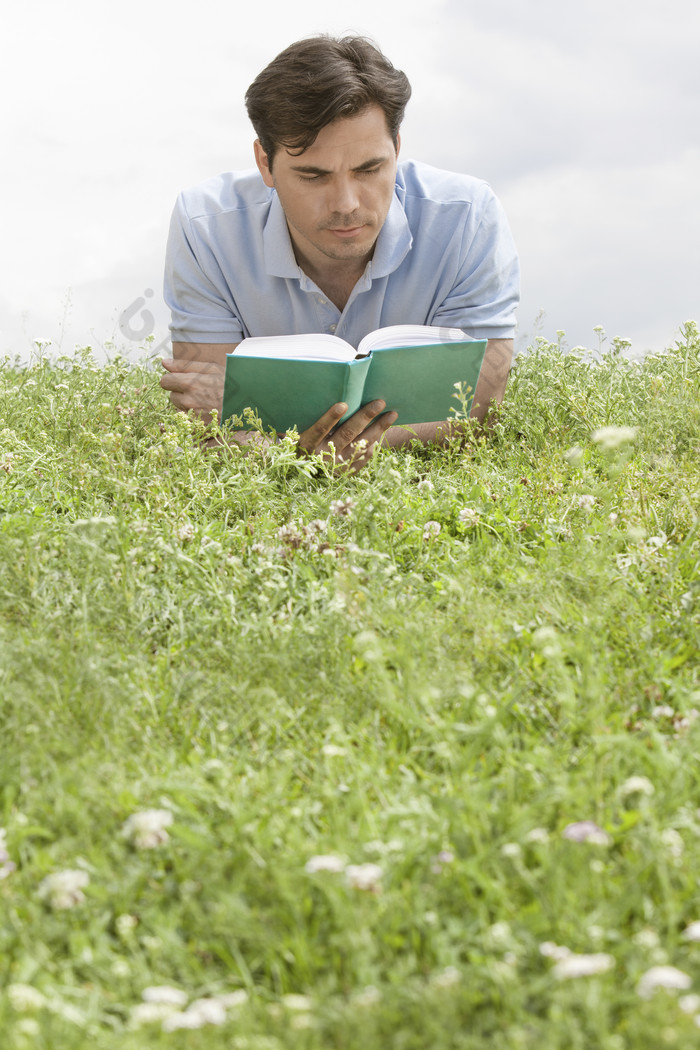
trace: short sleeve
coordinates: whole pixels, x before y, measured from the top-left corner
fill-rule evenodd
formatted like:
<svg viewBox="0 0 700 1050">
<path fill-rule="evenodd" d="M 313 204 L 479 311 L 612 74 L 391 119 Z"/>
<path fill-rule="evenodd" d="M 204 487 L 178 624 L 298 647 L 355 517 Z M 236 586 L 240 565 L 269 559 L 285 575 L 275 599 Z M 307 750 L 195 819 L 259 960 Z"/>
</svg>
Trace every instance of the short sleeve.
<svg viewBox="0 0 700 1050">
<path fill-rule="evenodd" d="M 170 335 L 173 341 L 212 343 L 239 343 L 243 337 L 243 326 L 238 316 L 219 264 L 209 246 L 199 242 L 196 229 L 187 212 L 185 196 L 181 193 L 176 203 L 171 220 L 167 244 L 164 283 L 164 299 L 171 312 Z"/>
<path fill-rule="evenodd" d="M 458 272 L 453 286 L 431 319 L 431 324 L 459 328 L 475 338 L 513 338 L 515 330 L 516 312 L 520 297 L 520 268 L 514 241 L 502 206 L 489 187 L 483 183 L 483 192 L 478 202 L 474 202 L 464 226 Z"/>
</svg>

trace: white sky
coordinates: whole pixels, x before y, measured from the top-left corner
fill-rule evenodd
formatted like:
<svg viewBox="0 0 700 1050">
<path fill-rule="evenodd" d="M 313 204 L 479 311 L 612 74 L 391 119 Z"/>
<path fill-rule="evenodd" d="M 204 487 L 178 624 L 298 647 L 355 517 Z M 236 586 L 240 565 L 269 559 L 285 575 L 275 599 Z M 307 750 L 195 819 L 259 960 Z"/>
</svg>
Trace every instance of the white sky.
<svg viewBox="0 0 700 1050">
<path fill-rule="evenodd" d="M 632 341 L 634 354 L 670 344 L 684 320 L 700 320 L 700 9 L 697 0 L 469 0 L 356 0 L 341 17 L 327 0 L 243 4 L 221 0 L 122 0 L 115 2 L 28 0 L 5 17 L 0 50 L 4 205 L 0 270 L 0 353 L 28 355 L 33 338 L 51 338 L 64 354 L 87 342 L 98 350 L 112 339 L 138 357 L 139 340 L 125 341 L 118 324 L 123 312 L 132 307 L 131 333 L 153 331 L 156 347 L 167 335 L 167 314 L 161 298 L 163 256 L 170 213 L 179 189 L 224 170 L 252 167 L 252 133 L 242 101 L 255 75 L 289 42 L 316 32 L 358 32 L 371 36 L 411 80 L 414 92 L 403 129 L 403 155 L 479 176 L 490 182 L 505 206 L 520 251 L 524 282 L 517 345 L 564 330 L 567 345 L 597 346 L 594 326 Z"/>
</svg>

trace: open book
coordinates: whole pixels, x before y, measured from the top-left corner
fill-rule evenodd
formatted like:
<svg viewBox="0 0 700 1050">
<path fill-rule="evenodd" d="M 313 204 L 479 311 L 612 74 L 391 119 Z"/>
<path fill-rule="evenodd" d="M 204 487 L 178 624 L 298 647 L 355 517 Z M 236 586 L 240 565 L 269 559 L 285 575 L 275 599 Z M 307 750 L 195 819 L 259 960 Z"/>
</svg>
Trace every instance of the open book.
<svg viewBox="0 0 700 1050">
<path fill-rule="evenodd" d="M 455 386 L 460 383 L 469 409 L 486 349 L 486 340 L 471 340 L 461 330 L 430 326 L 403 325 L 375 330 L 363 339 L 357 351 L 348 343 L 337 337 L 320 333 L 244 339 L 227 359 L 222 419 L 243 415 L 244 408 L 253 408 L 265 427 L 282 432 L 295 426 L 302 433 L 338 401 L 348 403 L 345 419 L 371 400 L 383 399 L 387 409 L 398 412 L 397 423 L 406 424 L 449 419 L 460 406 Z"/>
</svg>

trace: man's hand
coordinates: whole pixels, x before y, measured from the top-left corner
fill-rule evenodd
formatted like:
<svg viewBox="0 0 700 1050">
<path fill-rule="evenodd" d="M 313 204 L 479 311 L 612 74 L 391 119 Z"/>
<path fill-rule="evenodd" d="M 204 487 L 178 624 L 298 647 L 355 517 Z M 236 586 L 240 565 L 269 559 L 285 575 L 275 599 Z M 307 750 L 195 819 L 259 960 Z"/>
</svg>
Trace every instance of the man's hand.
<svg viewBox="0 0 700 1050">
<path fill-rule="evenodd" d="M 385 412 L 385 401 L 377 400 L 364 406 L 334 430 L 348 406 L 342 402 L 334 405 L 315 423 L 300 435 L 298 445 L 299 454 L 334 455 L 335 464 L 340 470 L 358 471 L 367 464 L 372 457 L 377 442 L 398 417 L 396 411 Z"/>
<path fill-rule="evenodd" d="M 191 410 L 204 421 L 208 423 L 212 421 L 212 412 L 216 412 L 220 421 L 222 409 L 225 371 L 225 365 L 202 360 L 182 360 L 164 359 L 162 363 L 167 372 L 161 379 L 160 384 L 163 389 L 170 391 L 170 399 L 174 407 L 183 411 Z"/>
</svg>

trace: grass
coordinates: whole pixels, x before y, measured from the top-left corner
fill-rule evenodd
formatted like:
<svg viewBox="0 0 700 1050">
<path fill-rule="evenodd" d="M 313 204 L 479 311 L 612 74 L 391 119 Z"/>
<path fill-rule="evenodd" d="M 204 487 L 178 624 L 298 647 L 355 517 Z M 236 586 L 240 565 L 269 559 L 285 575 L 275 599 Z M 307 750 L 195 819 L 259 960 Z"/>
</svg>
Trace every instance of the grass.
<svg viewBox="0 0 700 1050">
<path fill-rule="evenodd" d="M 357 477 L 340 477 L 295 456 L 292 439 L 268 450 L 200 450 L 198 424 L 170 410 L 153 371 L 118 358 L 99 368 L 88 350 L 70 359 L 5 362 L 0 371 L 0 823 L 0 1024 L 4 1050 L 200 1048 L 235 1050 L 602 1048 L 700 1047 L 700 950 L 691 924 L 700 919 L 700 720 L 700 337 L 688 323 L 673 348 L 631 363 L 617 346 L 595 358 L 538 340 L 513 370 L 505 403 L 488 440 L 468 432 L 460 445 L 383 452 Z M 661 964 L 681 986 L 646 993 Z M 63 900 L 50 876 L 75 871 Z"/>
</svg>

